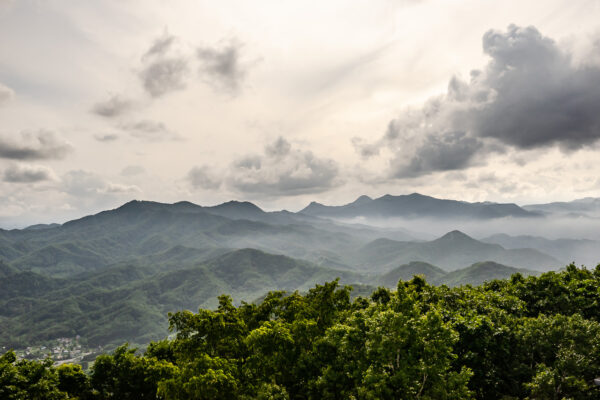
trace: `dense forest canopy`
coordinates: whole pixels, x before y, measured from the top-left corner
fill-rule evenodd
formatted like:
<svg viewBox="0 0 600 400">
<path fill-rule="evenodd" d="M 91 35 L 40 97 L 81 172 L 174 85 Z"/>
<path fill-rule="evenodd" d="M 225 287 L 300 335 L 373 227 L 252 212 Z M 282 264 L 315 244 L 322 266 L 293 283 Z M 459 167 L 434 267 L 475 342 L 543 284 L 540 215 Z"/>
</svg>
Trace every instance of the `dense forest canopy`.
<svg viewBox="0 0 600 400">
<path fill-rule="evenodd" d="M 169 315 L 170 329 L 176 334 L 173 338 L 151 343 L 143 354 L 125 344 L 112 353 L 99 356 L 87 374 L 77 365 L 53 366 L 52 360 L 38 361 L 18 360 L 11 350 L 0 357 L 0 399 L 134 399 L 153 398 L 176 399 L 390 399 L 394 398 L 433 399 L 490 399 L 513 398 L 550 399 L 598 399 L 600 391 L 592 382 L 600 373 L 600 266 L 590 270 L 569 265 L 564 271 L 526 277 L 516 274 L 507 280 L 496 280 L 474 287 L 468 285 L 454 288 L 430 285 L 420 276 L 398 283 L 396 291 L 379 287 L 368 297 L 351 297 L 351 288 L 335 281 L 314 287 L 306 293 L 271 292 L 259 303 L 243 303 L 236 308 L 229 296 L 221 295 L 216 310 L 181 311 Z"/>
</svg>

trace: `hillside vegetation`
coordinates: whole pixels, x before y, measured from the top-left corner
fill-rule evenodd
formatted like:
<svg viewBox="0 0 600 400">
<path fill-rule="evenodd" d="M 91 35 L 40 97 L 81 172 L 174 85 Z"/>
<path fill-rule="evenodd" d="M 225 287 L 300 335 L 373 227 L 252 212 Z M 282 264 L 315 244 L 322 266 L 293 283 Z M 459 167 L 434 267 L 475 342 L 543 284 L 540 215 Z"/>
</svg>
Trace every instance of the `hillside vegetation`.
<svg viewBox="0 0 600 400">
<path fill-rule="evenodd" d="M 203 207 L 187 202 L 168 204 L 144 201 L 131 201 L 123 206 L 62 224 L 37 225 L 21 230 L 0 230 L 0 345 L 22 349 L 60 338 L 81 336 L 81 342 L 87 346 L 112 348 L 125 341 L 142 345 L 167 335 L 167 313 L 175 310 L 217 307 L 216 295 L 229 292 L 237 304 L 263 297 L 270 290 L 305 291 L 316 284 L 339 278 L 341 283 L 354 285 L 368 291 L 377 286 L 395 287 L 397 280 L 423 274 L 433 284 L 476 284 L 490 279 L 507 277 L 518 270 L 527 274 L 564 265 L 554 258 L 534 249 L 506 249 L 500 245 L 480 242 L 459 231 L 454 231 L 432 241 L 417 241 L 405 231 L 344 224 L 301 213 L 282 212 L 266 212 L 251 203 L 234 201 L 211 207 Z M 449 273 L 486 261 L 499 264 L 485 270 Z M 387 205 L 397 210 L 397 201 Z"/>
<path fill-rule="evenodd" d="M 226 253 L 197 265 L 185 266 L 154 260 L 160 264 L 145 263 L 117 265 L 88 275 L 70 279 L 46 277 L 29 271 L 14 274 L 0 280 L 0 332 L 2 346 L 21 347 L 60 337 L 83 336 L 90 346 L 118 344 L 126 340 L 142 344 L 167 335 L 167 312 L 183 309 L 196 310 L 200 307 L 213 307 L 217 306 L 216 297 L 221 293 L 235 293 L 237 301 L 251 301 L 271 290 L 307 290 L 317 283 L 340 278 L 345 282 L 360 282 L 360 276 L 356 273 L 322 268 L 307 262 L 279 255 L 272 255 L 249 248 Z"/>
<path fill-rule="evenodd" d="M 363 294 L 378 286 L 394 287 L 399 280 L 409 280 L 415 275 L 423 275 L 434 284 L 455 286 L 480 283 L 499 278 L 506 278 L 517 271 L 529 276 L 535 271 L 521 270 L 491 262 L 483 262 L 449 273 L 435 266 L 420 262 L 403 265 L 385 274 L 372 276 L 354 272 L 324 268 L 304 261 L 251 249 L 243 249 L 225 253 L 197 265 L 179 264 L 179 258 L 169 252 L 153 259 L 143 258 L 137 263 L 118 264 L 100 271 L 69 279 L 48 277 L 29 271 L 11 274 L 0 280 L 0 345 L 19 348 L 41 343 L 57 338 L 81 336 L 84 343 L 91 347 L 113 347 L 125 341 L 142 344 L 167 336 L 167 312 L 180 309 L 195 310 L 199 307 L 212 308 L 217 306 L 216 296 L 222 293 L 231 293 L 236 302 L 256 300 L 271 290 L 305 291 L 317 284 L 335 279 L 361 288 Z M 179 248 L 180 257 L 186 258 L 185 252 L 195 253 L 193 249 Z"/>
<path fill-rule="evenodd" d="M 258 303 L 243 303 L 236 307 L 229 296 L 220 296 L 216 310 L 182 311 L 168 315 L 170 328 L 176 335 L 173 339 L 153 342 L 142 355 L 125 344 L 109 354 L 99 356 L 88 373 L 71 364 L 54 367 L 51 360 L 37 361 L 17 360 L 11 350 L 0 357 L 0 398 L 87 399 L 139 399 L 143 398 L 192 399 L 494 399 L 520 398 L 541 399 L 598 399 L 598 390 L 593 381 L 600 371 L 600 266 L 591 271 L 570 265 L 562 272 L 526 277 L 518 273 L 507 280 L 495 280 L 479 286 L 431 286 L 421 277 L 399 282 L 394 290 L 379 288 L 367 297 L 351 297 L 351 289 L 335 281 L 314 287 L 305 293 L 271 292 Z"/>
</svg>

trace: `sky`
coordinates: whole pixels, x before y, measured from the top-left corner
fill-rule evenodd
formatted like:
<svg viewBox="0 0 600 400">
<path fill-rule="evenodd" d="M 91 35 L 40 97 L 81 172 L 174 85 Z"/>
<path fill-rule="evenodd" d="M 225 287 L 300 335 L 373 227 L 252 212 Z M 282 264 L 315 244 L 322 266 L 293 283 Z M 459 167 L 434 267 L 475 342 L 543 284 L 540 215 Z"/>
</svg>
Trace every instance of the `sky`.
<svg viewBox="0 0 600 400">
<path fill-rule="evenodd" d="M 8 228 L 67 220 L 114 207 L 133 199 L 173 202 L 186 200 L 206 206 L 234 199 L 251 201 L 267 210 L 300 210 L 312 200 L 327 204 L 345 204 L 364 194 L 373 197 L 417 192 L 432 196 L 470 201 L 514 202 L 520 205 L 600 196 L 600 1 L 426 0 L 313 1 L 83 0 L 0 0 L 0 227 Z"/>
</svg>

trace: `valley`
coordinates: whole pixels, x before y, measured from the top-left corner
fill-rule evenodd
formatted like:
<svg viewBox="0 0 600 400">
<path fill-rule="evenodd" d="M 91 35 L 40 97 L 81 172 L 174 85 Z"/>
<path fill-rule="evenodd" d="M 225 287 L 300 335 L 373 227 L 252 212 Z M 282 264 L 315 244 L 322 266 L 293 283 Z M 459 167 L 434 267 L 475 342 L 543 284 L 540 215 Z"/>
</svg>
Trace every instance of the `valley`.
<svg viewBox="0 0 600 400">
<path fill-rule="evenodd" d="M 216 307 L 219 294 L 229 293 L 236 304 L 255 301 L 270 291 L 303 292 L 317 284 L 338 279 L 341 284 L 354 286 L 357 292 L 370 292 L 379 286 L 395 288 L 399 280 L 409 280 L 415 275 L 423 275 L 431 284 L 452 286 L 475 285 L 494 279 L 505 279 L 516 273 L 530 275 L 563 268 L 571 256 L 581 253 L 591 262 L 597 254 L 596 241 L 571 239 L 553 240 L 530 236 L 490 235 L 480 241 L 456 229 L 428 241 L 422 234 L 401 227 L 383 228 L 376 225 L 350 223 L 336 218 L 314 215 L 315 205 L 312 212 L 266 212 L 251 203 L 234 201 L 211 207 L 205 207 L 186 202 L 168 204 L 144 201 L 131 201 L 118 208 L 61 224 L 39 225 L 19 230 L 0 230 L 0 346 L 22 349 L 61 338 L 79 336 L 89 348 L 112 348 L 126 341 L 142 345 L 169 335 L 167 317 L 169 312 Z M 469 218 L 506 218 L 490 204 L 449 203 L 428 198 L 439 208 L 440 204 L 472 214 Z M 378 212 L 398 215 L 414 195 L 399 198 L 395 207 L 390 196 L 379 201 L 388 205 Z M 374 201 L 362 197 L 346 208 L 364 207 Z M 516 206 L 502 206 L 498 210 L 516 210 L 515 219 L 526 215 Z"/>
</svg>

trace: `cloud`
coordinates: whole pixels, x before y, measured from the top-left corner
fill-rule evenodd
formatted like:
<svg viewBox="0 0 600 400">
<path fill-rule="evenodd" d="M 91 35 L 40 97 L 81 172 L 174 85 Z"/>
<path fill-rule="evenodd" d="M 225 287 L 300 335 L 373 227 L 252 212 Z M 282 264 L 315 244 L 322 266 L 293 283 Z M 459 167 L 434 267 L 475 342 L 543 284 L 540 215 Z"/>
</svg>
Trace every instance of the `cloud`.
<svg viewBox="0 0 600 400">
<path fill-rule="evenodd" d="M 281 137 L 265 147 L 264 155 L 253 155 L 244 157 L 232 163 L 227 180 L 228 184 L 237 191 L 250 194 L 275 195 L 294 195 L 323 192 L 341 184 L 337 163 L 332 160 L 315 156 L 311 151 L 294 149 L 288 141 Z"/>
<path fill-rule="evenodd" d="M 108 182 L 103 188 L 99 189 L 99 193 L 110 193 L 114 194 L 129 193 L 140 193 L 141 189 L 135 185 L 128 185 L 116 183 Z"/>
<path fill-rule="evenodd" d="M 270 144 L 265 147 L 265 155 L 272 157 L 281 157 L 290 153 L 291 147 L 290 143 L 282 137 L 279 137 L 274 143 Z"/>
<path fill-rule="evenodd" d="M 140 76 L 143 82 L 144 89 L 153 97 L 159 97 L 167 93 L 183 89 L 185 88 L 184 77 L 187 72 L 187 63 L 184 59 L 178 58 L 171 58 L 154 61 L 141 72 Z"/>
<path fill-rule="evenodd" d="M 174 52 L 173 45 L 176 41 L 175 37 L 167 35 L 163 35 L 163 37 L 156 40 L 142 58 L 144 65 L 143 69 L 140 71 L 139 76 L 142 81 L 144 89 L 153 97 L 160 97 L 171 92 L 183 89 L 186 87 L 184 80 L 188 72 L 188 64 L 186 58 Z"/>
<path fill-rule="evenodd" d="M 240 53 L 242 45 L 235 41 L 231 41 L 222 48 L 206 47 L 199 47 L 197 51 L 197 57 L 201 64 L 200 69 L 200 75 L 216 88 L 220 89 L 233 93 L 237 93 L 246 74 L 245 68 L 242 64 L 240 57 Z"/>
<path fill-rule="evenodd" d="M 120 174 L 122 176 L 129 176 L 127 177 L 139 175 L 145 173 L 146 170 L 141 166 L 137 165 L 131 165 L 124 167 Z"/>
<path fill-rule="evenodd" d="M 236 168 L 245 169 L 255 169 L 257 170 L 261 168 L 262 164 L 262 157 L 259 155 L 247 155 L 238 159 L 233 162 L 233 166 Z"/>
<path fill-rule="evenodd" d="M 133 104 L 131 101 L 118 95 L 113 95 L 107 100 L 103 102 L 96 103 L 92 108 L 92 112 L 100 116 L 107 118 L 114 118 L 122 115 L 129 111 L 132 108 Z"/>
<path fill-rule="evenodd" d="M 198 189 L 205 189 L 212 190 L 217 189 L 221 186 L 222 180 L 217 177 L 211 169 L 207 166 L 193 167 L 188 173 L 186 178 L 193 188 Z"/>
<path fill-rule="evenodd" d="M 144 54 L 143 59 L 150 57 L 159 55 L 160 56 L 165 55 L 174 43 L 176 38 L 166 33 L 161 37 L 155 39 L 153 43 L 146 53 Z"/>
<path fill-rule="evenodd" d="M 15 140 L 0 136 L 0 158 L 20 160 L 62 159 L 72 150 L 72 146 L 67 142 L 59 138 L 52 132 L 44 130 L 40 130 L 35 132 L 27 131 L 20 132 L 20 140 Z"/>
<path fill-rule="evenodd" d="M 362 158 L 366 159 L 380 154 L 380 147 L 377 143 L 373 144 L 365 143 L 363 139 L 356 137 L 351 139 L 352 144 L 355 149 L 360 155 Z"/>
<path fill-rule="evenodd" d="M 554 41 L 541 35 L 534 27 L 522 28 L 511 25 L 506 33 L 489 31 L 483 36 L 483 51 L 492 58 L 485 71 L 474 78 L 461 95 L 475 104 L 464 113 L 467 120 L 472 122 L 472 128 L 479 136 L 496 138 L 504 143 L 520 148 L 532 148 L 554 144 L 569 149 L 576 149 L 600 139 L 600 67 L 589 67 L 580 68 L 573 66 L 569 55 L 558 48 Z M 490 105 L 478 101 L 480 97 L 494 98 Z M 476 107 L 482 103 L 484 107 Z"/>
<path fill-rule="evenodd" d="M 90 172 L 82 170 L 74 170 L 68 172 L 62 176 L 62 191 L 76 198 L 81 198 L 94 197 L 98 194 L 99 190 L 105 186 L 104 180 L 99 176 Z"/>
<path fill-rule="evenodd" d="M 10 88 L 0 83 L 0 106 L 4 104 L 9 102 L 14 96 L 14 91 Z"/>
<path fill-rule="evenodd" d="M 81 170 L 74 170 L 66 173 L 62 178 L 62 191 L 78 199 L 91 199 L 103 201 L 102 197 L 111 196 L 130 193 L 138 193 L 142 191 L 138 186 L 109 182 L 104 179 L 100 176 L 92 172 Z"/>
<path fill-rule="evenodd" d="M 53 181 L 57 179 L 55 173 L 49 167 L 38 165 L 34 165 L 22 164 L 20 165 L 12 165 L 5 169 L 3 175 L 3 179 L 5 182 L 16 183 L 33 183 L 45 181 Z"/>
<path fill-rule="evenodd" d="M 520 27 L 511 24 L 504 32 L 490 30 L 483 35 L 483 51 L 491 58 L 482 70 L 472 70 L 469 81 L 453 76 L 445 94 L 430 99 L 420 108 L 407 110 L 391 122 L 382 138 L 372 144 L 353 139 L 354 148 L 365 158 L 376 156 L 382 148 L 388 148 L 392 153 L 390 176 L 398 178 L 413 177 L 441 171 L 461 170 L 475 164 L 483 163 L 487 155 L 504 151 L 508 148 L 520 150 L 557 146 L 564 151 L 575 150 L 594 143 L 600 138 L 600 66 L 578 66 L 573 63 L 569 54 L 561 49 L 552 39 L 545 37 L 534 27 Z"/>
<path fill-rule="evenodd" d="M 121 129 L 128 131 L 130 135 L 141 140 L 151 142 L 155 142 L 169 140 L 177 140 L 181 138 L 178 135 L 167 128 L 165 124 L 161 122 L 149 120 L 142 120 L 137 122 L 124 124 L 120 125 Z"/>
<path fill-rule="evenodd" d="M 442 135 L 430 135 L 424 140 L 416 154 L 406 162 L 406 160 L 400 158 L 396 158 L 392 161 L 397 165 L 393 165 L 394 177 L 399 178 L 411 178 L 420 176 L 435 171 L 450 171 L 462 169 L 473 164 L 474 159 L 477 154 L 483 147 L 482 142 L 475 138 L 467 136 L 465 132 L 458 131 L 454 132 L 448 132 Z"/>
<path fill-rule="evenodd" d="M 103 142 L 109 142 L 116 141 L 119 137 L 118 135 L 114 134 L 106 134 L 102 135 L 99 134 L 95 135 L 94 134 L 94 138 L 98 141 Z"/>
</svg>

